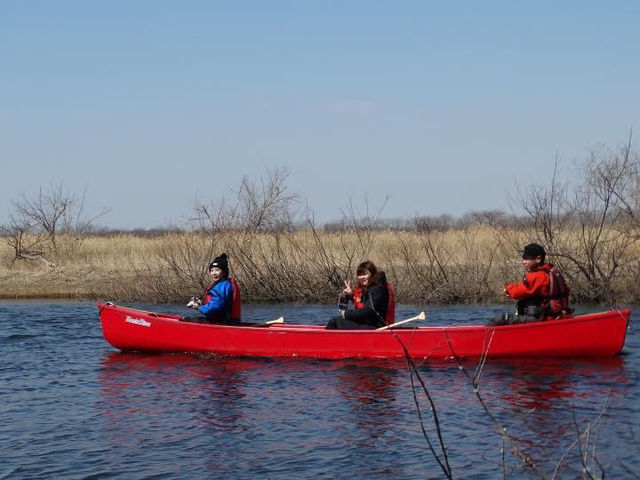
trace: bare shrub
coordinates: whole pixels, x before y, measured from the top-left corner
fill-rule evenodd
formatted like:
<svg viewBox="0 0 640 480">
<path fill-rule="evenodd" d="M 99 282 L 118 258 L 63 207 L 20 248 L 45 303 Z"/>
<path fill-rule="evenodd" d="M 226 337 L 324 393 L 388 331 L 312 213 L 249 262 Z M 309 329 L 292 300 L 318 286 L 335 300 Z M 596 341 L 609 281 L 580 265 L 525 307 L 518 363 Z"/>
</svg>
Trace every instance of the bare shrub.
<svg viewBox="0 0 640 480">
<path fill-rule="evenodd" d="M 14 255 L 10 263 L 11 267 L 16 260 L 39 260 L 50 266 L 55 265 L 44 257 L 46 243 L 49 237 L 44 233 L 39 231 L 30 219 L 20 214 L 15 215 L 11 214 L 7 225 L 0 226 L 0 233 L 13 251 Z"/>
<path fill-rule="evenodd" d="M 19 200 L 12 202 L 12 206 L 19 216 L 29 221 L 34 228 L 42 232 L 51 243 L 55 250 L 56 244 L 56 236 L 62 223 L 69 210 L 76 200 L 75 197 L 64 193 L 62 183 L 57 186 L 51 185 L 49 191 L 44 191 L 40 188 L 37 195 L 31 198 L 23 194 Z"/>
<path fill-rule="evenodd" d="M 57 185 L 51 184 L 48 190 L 44 190 L 40 187 L 37 194 L 33 196 L 21 195 L 19 199 L 11 202 L 12 212 L 9 217 L 9 223 L 0 227 L 0 232 L 6 239 L 15 252 L 15 260 L 39 260 L 50 266 L 55 265 L 44 256 L 49 254 L 48 249 L 54 254 L 60 254 L 58 236 L 61 233 L 67 234 L 66 253 L 72 253 L 76 246 L 90 229 L 93 221 L 105 214 L 106 210 L 90 220 L 84 217 L 84 209 L 86 190 L 79 196 L 66 191 L 61 183 Z"/>
<path fill-rule="evenodd" d="M 238 271 L 243 273 L 242 283 L 246 289 L 257 301 L 278 302 L 307 300 L 305 301 L 319 301 L 323 291 L 322 284 L 327 284 L 315 268 L 316 262 L 310 260 L 309 251 L 300 247 L 300 240 L 293 232 L 273 232 L 267 235 L 258 235 L 254 233 L 244 233 L 237 238 L 235 244 L 229 248 L 232 253 Z"/>
<path fill-rule="evenodd" d="M 477 226 L 446 231 L 430 230 L 422 225 L 419 231 L 411 234 L 401 233 L 396 234 L 394 245 L 388 251 L 387 266 L 393 275 L 398 296 L 412 303 L 451 303 L 495 300 L 499 285 L 500 265 L 509 265 L 511 262 L 503 262 L 504 254 L 491 238 L 486 238 Z"/>
<path fill-rule="evenodd" d="M 232 202 L 228 203 L 224 198 L 217 203 L 212 201 L 204 202 L 196 199 L 194 206 L 195 217 L 191 219 L 192 225 L 197 229 L 207 231 L 213 230 L 220 231 L 270 232 L 288 230 L 293 228 L 300 204 L 300 195 L 290 192 L 287 183 L 290 173 L 286 167 L 278 167 L 266 170 L 265 175 L 256 179 L 245 175 L 242 179 Z"/>
</svg>

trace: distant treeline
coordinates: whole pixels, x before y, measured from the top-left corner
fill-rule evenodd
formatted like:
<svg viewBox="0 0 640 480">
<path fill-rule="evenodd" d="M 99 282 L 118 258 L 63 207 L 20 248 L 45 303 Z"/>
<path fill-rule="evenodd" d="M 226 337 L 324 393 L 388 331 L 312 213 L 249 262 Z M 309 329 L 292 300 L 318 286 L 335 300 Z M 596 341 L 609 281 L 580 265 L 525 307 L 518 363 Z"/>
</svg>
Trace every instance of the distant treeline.
<svg viewBox="0 0 640 480">
<path fill-rule="evenodd" d="M 401 231 L 406 232 L 419 231 L 443 231 L 485 225 L 488 218 L 494 219 L 496 223 L 506 226 L 516 224 L 529 227 L 534 227 L 534 221 L 527 216 L 521 215 L 508 214 L 500 209 L 491 211 L 473 211 L 460 216 L 446 214 L 430 216 L 424 215 L 407 218 L 379 218 L 369 228 L 375 231 Z M 143 238 L 158 237 L 169 234 L 192 233 L 207 233 L 210 228 L 194 228 L 188 225 L 180 226 L 167 226 L 147 228 L 115 228 L 99 225 L 91 225 L 82 232 L 82 234 L 95 236 L 109 236 L 132 235 Z M 354 225 L 367 224 L 369 218 L 363 217 L 355 220 L 349 219 L 343 219 L 330 221 L 319 224 L 315 228 L 327 232 L 346 232 L 354 230 Z M 301 231 L 309 228 L 309 220 L 299 220 L 287 225 L 282 225 L 261 229 L 261 233 L 275 233 L 285 231 Z M 222 231 L 233 231 L 244 232 L 245 228 L 239 227 L 236 229 L 232 228 L 220 229 Z"/>
<path fill-rule="evenodd" d="M 509 214 L 502 210 L 487 210 L 483 211 L 472 211 L 460 216 L 445 214 L 429 216 L 424 215 L 407 218 L 380 218 L 372 222 L 367 218 L 333 220 L 319 224 L 313 228 L 326 232 L 346 232 L 353 231 L 359 225 L 366 225 L 370 229 L 378 232 L 387 231 L 410 232 L 441 232 L 490 224 L 504 228 L 516 225 L 522 228 L 535 228 L 537 220 L 526 215 Z M 81 234 L 102 237 L 129 235 L 144 238 L 160 237 L 169 234 L 202 233 L 210 232 L 210 228 L 194 228 L 190 226 L 167 226 L 147 228 L 114 228 L 98 225 L 91 225 Z M 304 220 L 285 225 L 261 229 L 261 233 L 271 233 L 301 231 L 308 229 L 310 225 L 309 220 Z M 568 223 L 572 222 L 578 224 L 578 215 L 574 212 L 567 212 L 562 222 Z M 230 231 L 245 232 L 246 228 L 220 228 L 220 232 Z M 608 218 L 606 224 L 613 227 L 614 221 Z"/>
</svg>

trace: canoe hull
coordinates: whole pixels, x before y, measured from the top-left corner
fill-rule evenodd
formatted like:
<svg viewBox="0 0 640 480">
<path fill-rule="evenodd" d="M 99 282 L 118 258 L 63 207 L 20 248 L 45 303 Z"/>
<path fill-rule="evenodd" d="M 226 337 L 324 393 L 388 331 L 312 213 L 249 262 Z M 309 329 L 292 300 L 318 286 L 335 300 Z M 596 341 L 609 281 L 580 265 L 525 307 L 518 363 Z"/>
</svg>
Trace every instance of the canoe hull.
<svg viewBox="0 0 640 480">
<path fill-rule="evenodd" d="M 543 322 L 493 327 L 485 326 L 466 326 L 403 328 L 382 331 L 362 330 L 327 330 L 319 326 L 283 324 L 260 327 L 243 327 L 179 322 L 179 316 L 153 313 L 109 304 L 98 304 L 104 338 L 114 347 L 124 351 L 195 353 L 238 356 L 285 357 L 305 357 L 331 359 L 354 358 L 403 358 L 406 350 L 411 357 L 430 359 L 475 358 L 485 355 L 489 357 L 608 357 L 617 355 L 624 345 L 630 310 L 617 310 Z"/>
</svg>

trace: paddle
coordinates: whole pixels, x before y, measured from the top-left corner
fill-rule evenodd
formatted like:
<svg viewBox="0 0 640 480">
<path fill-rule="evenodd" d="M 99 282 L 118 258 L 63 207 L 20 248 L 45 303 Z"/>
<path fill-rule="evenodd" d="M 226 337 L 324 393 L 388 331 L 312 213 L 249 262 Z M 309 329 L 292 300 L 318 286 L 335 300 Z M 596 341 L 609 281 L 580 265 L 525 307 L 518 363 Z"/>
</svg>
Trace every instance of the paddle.
<svg viewBox="0 0 640 480">
<path fill-rule="evenodd" d="M 416 316 L 393 324 L 378 328 L 375 330 L 382 330 L 391 329 L 399 326 L 403 324 L 411 322 L 417 320 L 422 320 L 426 319 L 426 315 L 424 311 L 422 312 Z"/>
<path fill-rule="evenodd" d="M 278 318 L 277 319 L 265 322 L 264 325 L 281 324 L 285 323 L 284 322 L 284 317 L 282 316 Z"/>
</svg>

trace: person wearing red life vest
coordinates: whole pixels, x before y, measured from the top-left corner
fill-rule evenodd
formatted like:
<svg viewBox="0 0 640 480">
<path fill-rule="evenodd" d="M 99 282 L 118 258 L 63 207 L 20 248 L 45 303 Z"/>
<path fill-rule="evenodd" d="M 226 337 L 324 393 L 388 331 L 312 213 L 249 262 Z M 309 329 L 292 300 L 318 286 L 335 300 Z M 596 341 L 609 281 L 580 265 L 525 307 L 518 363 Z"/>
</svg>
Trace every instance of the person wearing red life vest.
<svg viewBox="0 0 640 480">
<path fill-rule="evenodd" d="M 360 264 L 357 269 L 357 280 L 355 288 L 352 288 L 348 281 L 344 281 L 345 287 L 343 291 L 340 303 L 353 302 L 355 308 L 342 310 L 340 315 L 333 318 L 326 324 L 326 329 L 373 329 L 382 327 L 393 322 L 392 316 L 395 308 L 391 286 L 387 282 L 384 272 L 379 272 L 373 262 L 367 261 Z"/>
<path fill-rule="evenodd" d="M 222 253 L 209 264 L 209 272 L 213 283 L 208 287 L 204 296 L 202 299 L 196 299 L 190 303 L 202 316 L 197 318 L 185 317 L 185 321 L 194 321 L 202 323 L 238 323 L 240 320 L 240 295 L 239 288 L 234 279 L 229 278 L 229 272 L 228 257 L 226 253 Z"/>
<path fill-rule="evenodd" d="M 570 314 L 571 310 L 568 305 L 569 289 L 561 273 L 552 265 L 545 262 L 546 252 L 540 244 L 532 243 L 525 246 L 522 252 L 522 262 L 525 271 L 521 282 L 513 284 L 506 284 L 502 292 L 507 296 L 517 301 L 515 314 L 510 313 L 501 315 L 491 320 L 490 324 L 496 325 L 542 321 L 550 317 L 557 317 Z"/>
</svg>

